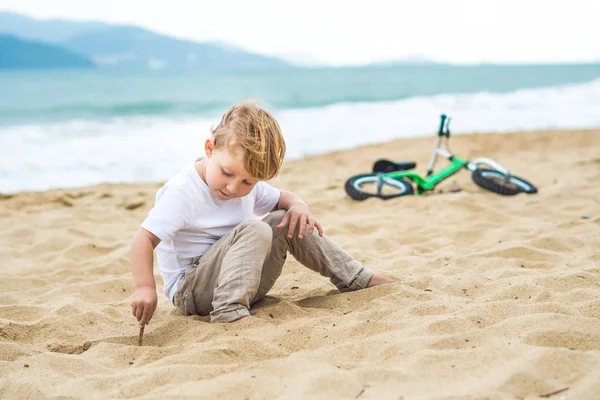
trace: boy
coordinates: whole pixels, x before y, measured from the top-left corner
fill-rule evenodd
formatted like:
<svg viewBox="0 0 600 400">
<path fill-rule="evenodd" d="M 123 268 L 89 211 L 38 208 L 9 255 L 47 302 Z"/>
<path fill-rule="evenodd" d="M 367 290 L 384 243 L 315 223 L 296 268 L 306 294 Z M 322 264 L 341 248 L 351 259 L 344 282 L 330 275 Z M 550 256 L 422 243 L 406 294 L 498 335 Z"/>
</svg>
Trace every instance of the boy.
<svg viewBox="0 0 600 400">
<path fill-rule="evenodd" d="M 249 321 L 249 309 L 252 304 L 265 296 L 281 273 L 288 251 L 302 264 L 328 278 L 339 290 L 355 290 L 395 281 L 391 278 L 376 274 L 356 261 L 327 237 L 303 200 L 292 192 L 276 189 L 265 182 L 278 174 L 285 154 L 285 144 L 278 123 L 268 112 L 252 104 L 240 104 L 228 110 L 205 143 L 205 155 L 168 181 L 157 193 L 156 203 L 134 238 L 130 253 L 133 277 L 136 288 L 132 301 L 132 314 L 137 318 L 140 328 L 149 323 L 158 304 L 153 269 L 153 250 L 156 249 L 158 266 L 164 281 L 164 293 L 183 315 L 210 315 L 211 322 Z M 253 215 L 267 215 L 262 221 L 252 219 Z"/>
</svg>

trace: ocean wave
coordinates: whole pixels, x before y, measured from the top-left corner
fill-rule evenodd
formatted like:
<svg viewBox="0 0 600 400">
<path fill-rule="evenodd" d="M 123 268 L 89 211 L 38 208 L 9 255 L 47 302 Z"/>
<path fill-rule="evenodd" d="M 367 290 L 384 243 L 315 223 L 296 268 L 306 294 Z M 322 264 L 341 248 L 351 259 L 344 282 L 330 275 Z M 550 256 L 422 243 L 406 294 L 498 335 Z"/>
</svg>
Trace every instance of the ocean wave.
<svg viewBox="0 0 600 400">
<path fill-rule="evenodd" d="M 415 97 L 397 101 L 370 103 L 343 102 L 323 107 L 284 109 L 274 112 L 284 132 L 288 149 L 287 160 L 400 138 L 435 135 L 439 114 L 445 113 L 453 117 L 452 127 L 453 133 L 522 131 L 545 129 L 574 129 L 600 127 L 600 78 L 587 84 L 567 85 L 542 89 L 528 89 L 505 93 L 448 94 L 424 97 Z M 220 113 L 215 112 L 212 116 L 167 118 L 159 116 L 113 118 L 103 121 L 75 120 L 67 122 L 0 127 L 0 192 L 8 192 L 88 185 L 100 182 L 132 182 L 164 180 L 203 152 L 203 142 L 209 136 L 210 128 L 219 122 Z"/>
<path fill-rule="evenodd" d="M 196 102 L 174 101 L 142 101 L 138 102 L 107 104 L 93 104 L 82 102 L 81 103 L 20 110 L 5 110 L 6 118 L 11 117 L 13 126 L 29 119 L 42 121 L 60 121 L 76 119 L 83 119 L 100 120 L 131 116 L 171 116 L 175 117 L 189 115 L 209 114 L 222 110 L 231 104 L 223 102 Z"/>
<path fill-rule="evenodd" d="M 587 82 L 600 77 L 600 64 L 585 65 L 507 66 L 406 66 L 316 69 L 312 68 L 265 71 L 163 72 L 117 72 L 111 73 L 94 71 L 74 72 L 24 72 L 17 74 L 0 73 L 0 125 L 20 125 L 35 122 L 43 123 L 67 121 L 75 119 L 104 120 L 121 117 L 152 116 L 168 118 L 177 118 L 185 116 L 210 117 L 231 105 L 247 98 L 260 98 L 269 109 L 278 112 L 283 110 L 320 108 L 342 103 L 362 104 L 401 101 L 413 98 L 455 94 L 490 93 L 502 94 L 525 88 L 529 90 L 560 85 Z"/>
</svg>

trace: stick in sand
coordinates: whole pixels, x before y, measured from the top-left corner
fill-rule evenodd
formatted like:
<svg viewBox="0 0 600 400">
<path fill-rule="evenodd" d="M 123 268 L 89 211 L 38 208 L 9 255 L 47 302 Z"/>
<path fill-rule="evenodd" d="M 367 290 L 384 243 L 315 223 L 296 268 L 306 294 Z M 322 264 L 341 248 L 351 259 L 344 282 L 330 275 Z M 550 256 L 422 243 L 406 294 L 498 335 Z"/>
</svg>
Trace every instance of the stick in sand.
<svg viewBox="0 0 600 400">
<path fill-rule="evenodd" d="M 138 339 L 138 346 L 142 346 L 142 340 L 144 331 L 144 327 L 143 325 L 140 329 Z"/>
</svg>

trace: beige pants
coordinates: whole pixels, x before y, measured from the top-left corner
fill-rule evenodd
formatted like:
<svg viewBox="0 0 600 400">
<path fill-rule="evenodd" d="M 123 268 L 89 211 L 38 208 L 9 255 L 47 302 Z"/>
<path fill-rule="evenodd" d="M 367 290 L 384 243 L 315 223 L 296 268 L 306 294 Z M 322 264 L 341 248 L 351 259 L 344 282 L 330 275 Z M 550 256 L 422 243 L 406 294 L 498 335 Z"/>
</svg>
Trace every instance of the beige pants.
<svg viewBox="0 0 600 400">
<path fill-rule="evenodd" d="M 249 315 L 250 305 L 264 297 L 271 288 L 281 273 L 288 251 L 302 264 L 328 278 L 340 291 L 350 291 L 365 288 L 374 273 L 354 259 L 326 236 L 320 237 L 316 228 L 312 234 L 308 234 L 308 228 L 303 239 L 287 237 L 288 228 L 276 229 L 286 212 L 281 210 L 269 214 L 261 221 L 253 220 L 241 224 L 213 244 L 192 267 L 188 269 L 174 299 L 175 306 L 185 315 L 211 315 L 211 322 L 230 322 Z"/>
</svg>

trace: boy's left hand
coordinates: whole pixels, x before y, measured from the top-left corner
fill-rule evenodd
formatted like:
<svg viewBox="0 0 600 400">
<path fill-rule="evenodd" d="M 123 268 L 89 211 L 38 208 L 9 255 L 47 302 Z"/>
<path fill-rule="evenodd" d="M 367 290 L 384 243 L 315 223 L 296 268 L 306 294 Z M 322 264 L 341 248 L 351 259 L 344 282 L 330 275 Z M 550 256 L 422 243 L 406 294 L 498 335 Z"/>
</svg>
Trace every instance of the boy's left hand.
<svg viewBox="0 0 600 400">
<path fill-rule="evenodd" d="M 323 230 L 321 226 L 312 215 L 307 205 L 305 204 L 298 203 L 291 206 L 287 211 L 280 224 L 275 228 L 279 229 L 284 227 L 289 224 L 288 233 L 288 237 L 292 238 L 297 225 L 299 227 L 298 238 L 303 239 L 306 229 L 302 229 L 308 225 L 309 227 L 308 233 L 311 235 L 316 227 L 321 237 L 324 235 Z"/>
</svg>

